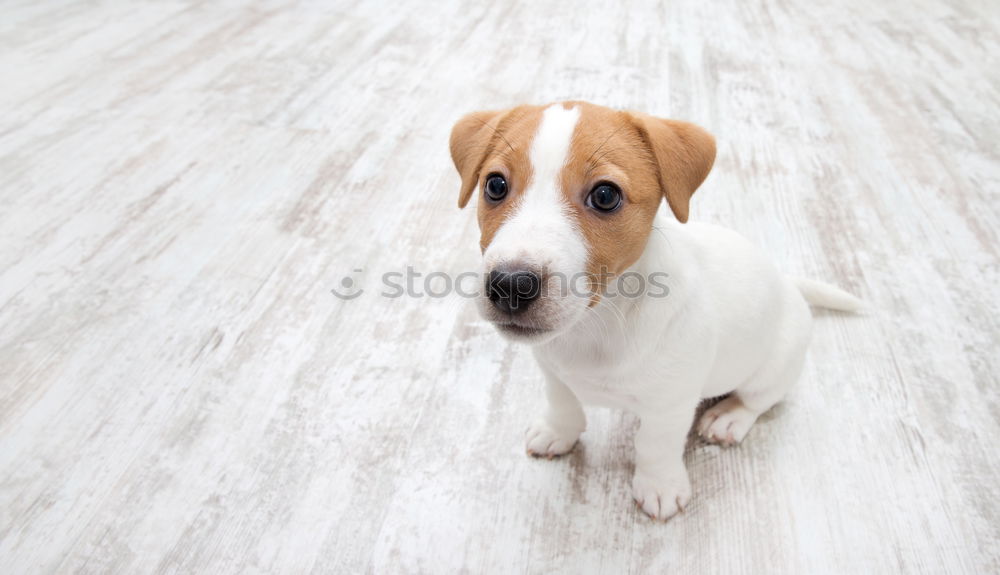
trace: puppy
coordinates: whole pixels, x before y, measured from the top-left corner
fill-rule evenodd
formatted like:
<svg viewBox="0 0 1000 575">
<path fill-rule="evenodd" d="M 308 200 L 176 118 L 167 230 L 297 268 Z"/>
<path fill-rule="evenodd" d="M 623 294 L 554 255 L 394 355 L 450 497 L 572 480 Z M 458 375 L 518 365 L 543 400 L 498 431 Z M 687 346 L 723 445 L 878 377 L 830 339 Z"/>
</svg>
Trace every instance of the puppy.
<svg viewBox="0 0 1000 575">
<path fill-rule="evenodd" d="M 461 209 L 476 195 L 485 288 L 479 303 L 481 313 L 507 338 L 529 344 L 546 381 L 546 406 L 527 432 L 526 447 L 530 455 L 552 457 L 570 452 L 587 425 L 582 403 L 625 409 L 637 414 L 641 423 L 635 439 L 634 498 L 646 515 L 664 520 L 683 510 L 692 495 L 682 456 L 698 403 L 704 398 L 729 395 L 702 415 L 696 430 L 708 441 L 729 446 L 741 442 L 758 417 L 783 397 L 801 373 L 811 330 L 810 304 L 844 311 L 859 308 L 859 299 L 823 283 L 788 278 L 744 238 L 723 228 L 688 221 L 690 198 L 709 173 L 715 158 L 714 137 L 693 124 L 576 102 L 470 113 L 455 124 L 449 141 L 452 158 L 462 180 L 458 203 Z M 670 212 L 659 209 L 665 197 Z"/>
</svg>

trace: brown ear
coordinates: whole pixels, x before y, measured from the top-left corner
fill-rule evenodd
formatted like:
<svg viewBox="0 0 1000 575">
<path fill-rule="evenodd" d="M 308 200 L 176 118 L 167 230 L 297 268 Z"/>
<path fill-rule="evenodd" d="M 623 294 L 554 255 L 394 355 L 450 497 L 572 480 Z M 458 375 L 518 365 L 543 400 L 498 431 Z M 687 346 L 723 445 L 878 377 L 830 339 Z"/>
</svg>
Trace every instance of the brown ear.
<svg viewBox="0 0 1000 575">
<path fill-rule="evenodd" d="M 465 208 L 477 184 L 480 170 L 502 114 L 500 111 L 478 111 L 464 116 L 453 127 L 450 138 L 450 151 L 455 166 L 461 177 L 462 181 L 458 204 L 459 208 Z"/>
<path fill-rule="evenodd" d="M 690 198 L 707 176 L 714 162 L 716 153 L 715 140 L 708 132 L 698 126 L 686 122 L 663 119 L 637 113 L 631 113 L 632 119 L 653 155 L 657 164 L 660 187 L 671 209 L 680 222 L 686 222 L 688 218 Z"/>
</svg>

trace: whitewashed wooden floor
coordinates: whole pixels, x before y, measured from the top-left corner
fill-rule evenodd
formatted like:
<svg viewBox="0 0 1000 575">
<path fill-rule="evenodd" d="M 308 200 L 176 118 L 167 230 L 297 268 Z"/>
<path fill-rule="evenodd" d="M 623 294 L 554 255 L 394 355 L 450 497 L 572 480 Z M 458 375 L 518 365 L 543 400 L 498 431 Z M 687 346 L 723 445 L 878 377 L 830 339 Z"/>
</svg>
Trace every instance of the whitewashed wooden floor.
<svg viewBox="0 0 1000 575">
<path fill-rule="evenodd" d="M 987 573 L 1000 571 L 1000 287 L 1000 5 L 993 0 L 792 2 L 381 2 L 88 2 L 13 0 L 0 9 L 0 572 L 401 573 Z M 476 267 L 478 253 L 474 212 L 455 209 L 458 182 L 446 150 L 451 122 L 472 109 L 567 98 L 582 99 L 700 122 L 719 137 L 717 167 L 694 201 L 693 218 L 731 226 L 764 245 L 788 272 L 836 281 L 869 300 L 874 310 L 860 317 L 821 313 L 804 379 L 786 403 L 761 420 L 742 448 L 722 450 L 692 441 L 687 457 L 696 496 L 687 514 L 666 524 L 652 524 L 629 500 L 632 417 L 593 409 L 581 447 L 561 461 L 532 460 L 523 454 L 522 434 L 540 399 L 541 382 L 526 350 L 504 344 L 462 298 L 379 298 L 381 274 L 405 269 L 456 272 Z M 346 273 L 366 292 L 350 302 L 331 295 Z"/>
</svg>

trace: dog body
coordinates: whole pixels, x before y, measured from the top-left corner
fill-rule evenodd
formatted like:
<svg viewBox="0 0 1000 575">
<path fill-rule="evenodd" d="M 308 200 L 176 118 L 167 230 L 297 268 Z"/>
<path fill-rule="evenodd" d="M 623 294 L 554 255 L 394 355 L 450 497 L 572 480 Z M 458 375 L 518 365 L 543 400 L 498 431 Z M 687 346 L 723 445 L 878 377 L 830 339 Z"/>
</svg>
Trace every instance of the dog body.
<svg viewBox="0 0 1000 575">
<path fill-rule="evenodd" d="M 547 405 L 527 433 L 527 451 L 533 455 L 553 457 L 570 451 L 586 426 L 582 403 L 625 409 L 639 415 L 633 495 L 644 511 L 654 518 L 666 519 L 684 508 L 692 493 L 682 456 L 696 408 L 703 398 L 732 394 L 704 413 L 697 431 L 709 441 L 731 445 L 742 440 L 759 415 L 779 401 L 801 373 L 811 329 L 810 303 L 838 309 L 855 309 L 859 300 L 828 285 L 788 279 L 760 252 L 735 232 L 704 224 L 686 224 L 689 199 L 710 170 L 715 155 L 714 139 L 694 125 L 577 103 L 469 114 L 456 125 L 451 140 L 452 156 L 464 182 L 459 203 L 463 207 L 474 191 L 483 190 L 478 204 L 484 268 L 488 283 L 479 308 L 506 338 L 529 343 L 546 380 Z M 672 213 L 661 209 L 665 197 Z"/>
<path fill-rule="evenodd" d="M 641 278 L 663 271 L 669 294 L 665 297 L 607 296 L 595 305 L 580 327 L 533 347 L 538 363 L 565 375 L 568 385 L 584 402 L 638 411 L 669 391 L 670 401 L 682 399 L 692 401 L 724 395 L 773 364 L 798 364 L 808 342 L 811 323 L 809 308 L 792 281 L 780 274 L 770 261 L 738 234 L 717 226 L 695 223 L 681 225 L 662 216 L 656 223 L 657 233 L 652 234 L 641 258 L 628 270 Z M 667 391 L 661 383 L 668 379 L 672 384 Z"/>
</svg>

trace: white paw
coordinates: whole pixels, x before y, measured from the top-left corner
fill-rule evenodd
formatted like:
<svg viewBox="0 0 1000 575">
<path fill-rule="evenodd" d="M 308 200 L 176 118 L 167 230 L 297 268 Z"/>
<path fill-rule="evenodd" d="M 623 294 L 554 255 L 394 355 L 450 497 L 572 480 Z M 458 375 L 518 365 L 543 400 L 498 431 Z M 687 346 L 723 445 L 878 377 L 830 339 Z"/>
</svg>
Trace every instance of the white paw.
<svg viewBox="0 0 1000 575">
<path fill-rule="evenodd" d="M 661 478 L 638 471 L 633 476 L 633 496 L 637 504 L 645 514 L 655 520 L 665 521 L 679 512 L 683 512 L 691 497 L 691 486 L 685 470 L 666 478 Z"/>
<path fill-rule="evenodd" d="M 709 442 L 729 446 L 740 443 L 744 438 L 760 414 L 746 407 L 738 397 L 732 395 L 713 406 L 702 415 L 698 425 L 698 434 Z"/>
<path fill-rule="evenodd" d="M 554 427 L 544 420 L 538 420 L 526 431 L 526 449 L 528 454 L 535 457 L 543 457 L 552 458 L 570 452 L 579 438 L 580 432 Z"/>
</svg>

